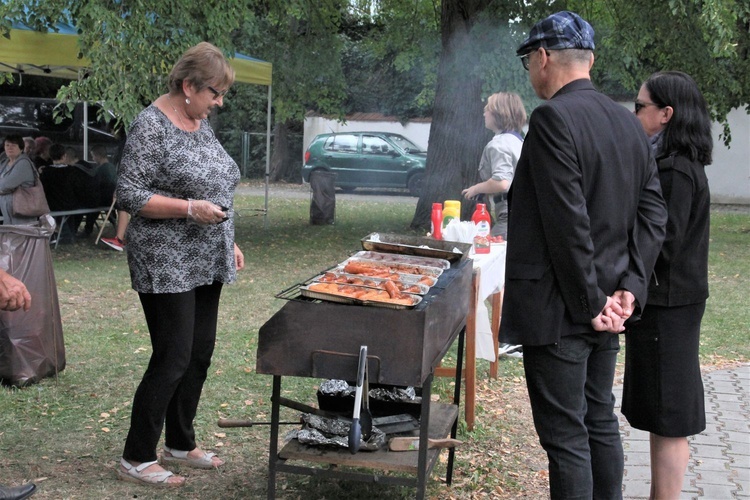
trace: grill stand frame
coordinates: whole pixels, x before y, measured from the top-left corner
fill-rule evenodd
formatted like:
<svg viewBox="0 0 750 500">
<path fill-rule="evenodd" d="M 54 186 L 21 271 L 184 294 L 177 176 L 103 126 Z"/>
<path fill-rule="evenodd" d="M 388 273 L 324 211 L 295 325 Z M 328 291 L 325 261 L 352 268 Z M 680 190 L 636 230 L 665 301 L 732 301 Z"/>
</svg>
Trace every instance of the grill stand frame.
<svg viewBox="0 0 750 500">
<path fill-rule="evenodd" d="M 423 500 L 426 492 L 426 484 L 442 449 L 428 449 L 423 445 L 417 450 L 416 478 L 401 477 L 336 470 L 335 466 L 339 464 L 386 470 L 404 470 L 396 468 L 388 469 L 388 460 L 368 461 L 366 456 L 381 453 L 390 453 L 403 462 L 407 457 L 413 460 L 413 452 L 389 452 L 385 449 L 374 452 L 361 452 L 352 456 L 348 450 L 325 450 L 324 454 L 330 458 L 335 457 L 335 461 L 328 461 L 317 452 L 311 453 L 306 459 L 319 463 L 328 463 L 331 467 L 327 469 L 287 464 L 287 460 L 306 460 L 302 454 L 297 454 L 292 458 L 281 457 L 292 443 L 287 444 L 280 452 L 278 446 L 280 419 L 280 400 L 282 375 L 273 375 L 269 454 L 268 487 L 268 500 L 276 499 L 276 477 L 279 472 L 290 473 L 319 477 L 416 487 L 416 500 Z M 450 437 L 456 439 L 461 389 L 462 371 L 466 326 L 465 320 L 451 336 L 458 339 L 456 371 L 453 404 L 431 404 L 431 391 L 435 368 L 440 364 L 445 353 L 434 361 L 431 372 L 422 383 L 422 397 L 419 436 L 420 442 L 425 443 L 429 437 L 445 437 L 446 425 L 450 425 Z M 446 483 L 451 485 L 455 454 L 455 448 L 448 448 Z M 431 428 L 431 423 L 434 419 L 440 421 Z M 358 457 L 356 464 L 352 463 L 351 457 Z"/>
</svg>

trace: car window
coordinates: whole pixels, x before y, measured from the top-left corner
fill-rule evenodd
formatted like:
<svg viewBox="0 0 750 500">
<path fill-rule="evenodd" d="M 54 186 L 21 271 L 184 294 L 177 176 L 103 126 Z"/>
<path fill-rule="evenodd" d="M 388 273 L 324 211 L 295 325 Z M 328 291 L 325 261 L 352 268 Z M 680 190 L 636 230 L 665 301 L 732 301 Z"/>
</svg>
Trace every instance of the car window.
<svg viewBox="0 0 750 500">
<path fill-rule="evenodd" d="M 419 147 L 404 137 L 399 135 L 393 134 L 395 135 L 389 135 L 390 139 L 407 153 L 413 153 L 422 152 Z"/>
<path fill-rule="evenodd" d="M 350 134 L 338 134 L 329 137 L 324 144 L 324 150 L 331 151 L 349 153 L 357 153 L 358 136 Z"/>
<path fill-rule="evenodd" d="M 392 148 L 385 140 L 380 137 L 374 136 L 363 135 L 362 150 L 363 153 L 370 154 L 387 155 Z"/>
</svg>

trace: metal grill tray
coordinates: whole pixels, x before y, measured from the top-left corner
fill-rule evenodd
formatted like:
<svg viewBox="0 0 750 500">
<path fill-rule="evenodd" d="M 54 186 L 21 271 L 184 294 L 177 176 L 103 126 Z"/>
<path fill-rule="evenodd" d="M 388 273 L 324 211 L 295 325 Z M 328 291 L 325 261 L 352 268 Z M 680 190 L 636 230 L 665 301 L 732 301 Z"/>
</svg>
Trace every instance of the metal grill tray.
<svg viewBox="0 0 750 500">
<path fill-rule="evenodd" d="M 364 282 L 360 284 L 342 281 L 332 281 L 325 279 L 325 273 L 315 277 L 310 281 L 321 282 L 332 282 L 351 285 L 366 286 L 379 289 L 384 289 L 380 285 L 387 281 L 393 281 L 397 286 L 412 287 L 417 287 L 419 292 L 400 290 L 405 293 L 413 293 L 419 295 L 425 295 L 429 290 L 431 285 L 419 283 L 419 279 L 424 278 L 424 276 L 418 275 L 400 275 L 400 278 L 391 280 L 384 278 L 379 278 L 361 275 L 349 274 L 336 271 L 330 271 L 326 273 L 334 276 L 348 279 L 358 279 Z"/>
<path fill-rule="evenodd" d="M 389 253 L 364 250 L 356 253 L 352 257 L 376 261 L 381 261 L 387 263 L 401 263 L 432 267 L 445 270 L 451 268 L 450 260 L 428 257 L 401 254 L 397 253 Z"/>
<path fill-rule="evenodd" d="M 313 283 L 299 287 L 301 295 L 311 298 L 346 304 L 353 304 L 387 308 L 392 309 L 411 309 L 418 305 L 422 300 L 421 296 L 407 293 L 403 294 L 412 298 L 413 303 L 410 305 L 390 303 L 389 302 L 373 300 L 362 300 L 352 297 L 312 290 L 308 287 L 316 283 Z M 381 290 L 375 288 L 352 285 L 345 285 L 354 288 L 361 288 L 369 290 Z"/>
<path fill-rule="evenodd" d="M 444 269 L 420 265 L 416 265 L 398 262 L 388 262 L 365 259 L 355 257 L 351 257 L 342 263 L 336 268 L 341 270 L 341 272 L 346 272 L 344 269 L 348 263 L 361 263 L 384 267 L 389 267 L 391 274 L 412 274 L 432 277 L 437 278 L 443 273 Z"/>
<path fill-rule="evenodd" d="M 450 261 L 452 264 L 468 257 L 472 244 L 441 240 L 436 240 L 432 238 L 386 233 L 372 233 L 361 239 L 362 248 L 366 250 L 379 251 L 443 259 Z M 456 248 L 460 252 L 453 252 Z"/>
</svg>

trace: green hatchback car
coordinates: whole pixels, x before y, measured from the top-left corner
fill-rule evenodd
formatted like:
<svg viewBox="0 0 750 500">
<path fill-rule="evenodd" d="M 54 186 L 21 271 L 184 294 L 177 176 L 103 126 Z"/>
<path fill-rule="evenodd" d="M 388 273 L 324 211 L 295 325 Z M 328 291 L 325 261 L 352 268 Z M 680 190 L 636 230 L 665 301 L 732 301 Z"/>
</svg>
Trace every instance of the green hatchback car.
<svg viewBox="0 0 750 500">
<path fill-rule="evenodd" d="M 352 190 L 359 187 L 392 188 L 407 188 L 412 196 L 419 196 L 422 189 L 426 160 L 426 152 L 404 137 L 398 134 L 385 132 L 346 132 L 333 134 L 321 134 L 315 137 L 305 153 L 302 174 L 304 183 L 309 183 L 311 173 L 318 170 L 336 173 L 335 185 L 345 190 Z"/>
</svg>

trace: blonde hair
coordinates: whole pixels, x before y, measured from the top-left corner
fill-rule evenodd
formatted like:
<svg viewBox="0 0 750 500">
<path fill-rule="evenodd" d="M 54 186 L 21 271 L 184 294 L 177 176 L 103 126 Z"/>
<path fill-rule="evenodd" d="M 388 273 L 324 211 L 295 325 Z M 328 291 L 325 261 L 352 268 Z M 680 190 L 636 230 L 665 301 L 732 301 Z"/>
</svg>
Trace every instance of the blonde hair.
<svg viewBox="0 0 750 500">
<path fill-rule="evenodd" d="M 183 82 L 191 83 L 199 91 L 212 85 L 221 89 L 227 89 L 233 84 L 235 77 L 234 69 L 229 64 L 221 51 L 215 46 L 207 42 L 202 42 L 187 50 L 174 66 L 169 75 L 169 88 L 171 92 L 182 92 Z"/>
<path fill-rule="evenodd" d="M 519 94 L 513 93 L 500 92 L 490 95 L 484 110 L 489 110 L 493 117 L 497 129 L 504 132 L 511 131 L 516 131 L 520 132 L 526 124 L 527 118 L 526 112 Z"/>
</svg>

